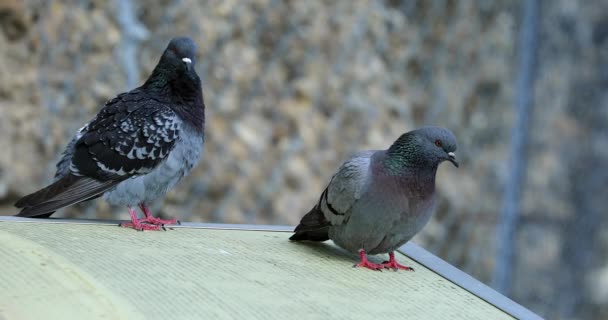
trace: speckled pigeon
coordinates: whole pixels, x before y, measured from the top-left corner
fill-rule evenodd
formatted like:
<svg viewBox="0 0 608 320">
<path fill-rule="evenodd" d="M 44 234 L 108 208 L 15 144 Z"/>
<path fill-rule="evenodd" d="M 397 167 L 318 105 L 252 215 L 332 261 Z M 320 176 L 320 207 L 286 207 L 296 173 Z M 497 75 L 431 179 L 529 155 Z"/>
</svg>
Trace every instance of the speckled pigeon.
<svg viewBox="0 0 608 320">
<path fill-rule="evenodd" d="M 423 228 L 430 218 L 434 210 L 436 198 L 435 187 L 435 178 L 438 165 L 446 160 L 458 167 L 454 153 L 457 147 L 456 139 L 448 129 L 437 127 L 424 127 L 403 134 L 386 150 L 365 151 L 357 153 L 343 164 L 332 178 L 317 203 L 301 220 L 290 240 L 325 241 L 331 239 L 339 246 L 353 253 L 359 253 L 361 262 L 354 266 L 378 270 L 384 268 L 414 270 L 398 263 L 393 252 L 408 241 Z M 366 254 L 381 254 L 389 252 L 389 260 L 381 264 L 373 263 L 368 260 Z"/>
<path fill-rule="evenodd" d="M 200 79 L 195 71 L 196 45 L 189 37 L 179 37 L 171 40 L 151 75 L 143 85 L 109 100 L 93 120 L 83 126 L 68 144 L 58 164 L 54 183 L 19 200 L 14 206 L 22 209 L 17 216 L 45 218 L 50 216 L 55 210 L 103 195 L 110 203 L 128 206 L 131 222 L 121 223 L 122 227 L 130 227 L 140 230 L 158 230 L 165 224 L 175 224 L 177 220 L 162 220 L 151 215 L 147 205 L 161 197 L 194 167 L 201 155 L 204 141 L 204 104 Z M 145 218 L 137 219 L 136 205 L 143 211 Z"/>
</svg>

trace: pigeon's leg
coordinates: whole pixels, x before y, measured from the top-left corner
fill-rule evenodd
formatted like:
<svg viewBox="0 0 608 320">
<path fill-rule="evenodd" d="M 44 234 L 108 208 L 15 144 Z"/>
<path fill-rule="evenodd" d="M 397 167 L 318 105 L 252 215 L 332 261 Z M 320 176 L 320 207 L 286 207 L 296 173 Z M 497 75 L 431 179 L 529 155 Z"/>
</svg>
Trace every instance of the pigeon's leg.
<svg viewBox="0 0 608 320">
<path fill-rule="evenodd" d="M 165 220 L 159 218 L 153 217 L 150 211 L 145 204 L 141 203 L 139 206 L 143 212 L 145 216 L 146 217 L 140 221 L 148 223 L 155 225 L 174 224 L 178 223 L 177 219 Z"/>
<path fill-rule="evenodd" d="M 384 268 L 391 269 L 392 269 L 396 271 L 399 269 L 410 271 L 414 271 L 414 269 L 410 267 L 399 264 L 396 260 L 394 252 L 390 252 L 389 255 L 389 261 L 386 261 L 381 264 Z"/>
<path fill-rule="evenodd" d="M 368 260 L 366 255 L 365 250 L 361 249 L 359 251 L 361 262 L 353 266 L 354 267 L 364 267 L 372 270 L 381 271 L 381 270 L 383 266 L 379 264 L 373 263 Z"/>
<path fill-rule="evenodd" d="M 133 228 L 137 230 L 143 231 L 144 230 L 160 230 L 162 226 L 158 225 L 152 225 L 144 223 L 141 222 L 145 220 L 143 219 L 138 219 L 137 216 L 137 212 L 133 209 L 130 207 L 128 207 L 129 213 L 131 217 L 131 222 L 124 222 L 119 225 L 122 227 L 129 228 Z"/>
</svg>

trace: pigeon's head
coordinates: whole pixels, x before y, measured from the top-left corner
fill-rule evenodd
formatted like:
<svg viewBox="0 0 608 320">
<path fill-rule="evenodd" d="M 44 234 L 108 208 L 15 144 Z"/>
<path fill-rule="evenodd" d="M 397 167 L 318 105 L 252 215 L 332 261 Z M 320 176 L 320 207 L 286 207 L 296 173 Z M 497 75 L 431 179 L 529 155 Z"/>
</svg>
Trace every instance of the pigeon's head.
<svg viewBox="0 0 608 320">
<path fill-rule="evenodd" d="M 196 46 L 192 39 L 185 37 L 178 37 L 172 39 L 163 53 L 159 62 L 146 82 L 145 86 L 152 87 L 164 88 L 168 85 L 181 93 L 200 91 L 200 79 L 197 74 L 194 67 L 195 63 Z"/>
<path fill-rule="evenodd" d="M 192 73 L 196 74 L 194 69 L 196 50 L 196 46 L 192 39 L 185 37 L 176 37 L 171 40 L 163 54 L 161 62 L 174 69 L 175 71 L 187 74 Z"/>
<path fill-rule="evenodd" d="M 454 166 L 458 167 L 459 165 L 455 158 L 455 152 L 457 148 L 456 138 L 452 132 L 445 128 L 429 126 L 405 133 L 389 148 L 388 153 L 393 156 L 405 162 L 406 166 L 424 166 L 435 167 L 444 161 L 450 161 Z"/>
</svg>

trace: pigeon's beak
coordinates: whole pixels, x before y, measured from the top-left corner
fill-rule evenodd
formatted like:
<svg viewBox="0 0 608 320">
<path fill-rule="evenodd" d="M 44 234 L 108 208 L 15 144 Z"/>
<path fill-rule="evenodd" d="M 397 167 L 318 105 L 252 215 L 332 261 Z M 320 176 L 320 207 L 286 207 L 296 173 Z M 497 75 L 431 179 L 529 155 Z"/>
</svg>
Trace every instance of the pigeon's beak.
<svg viewBox="0 0 608 320">
<path fill-rule="evenodd" d="M 447 155 L 448 153 L 448 158 L 447 160 L 451 162 L 454 166 L 458 168 L 459 166 L 458 162 L 455 159 L 455 154 L 452 152 L 448 152 Z"/>
<path fill-rule="evenodd" d="M 186 57 L 182 58 L 182 60 L 186 65 L 189 71 L 190 69 L 191 71 L 192 65 L 192 60 L 189 58 Z"/>
</svg>

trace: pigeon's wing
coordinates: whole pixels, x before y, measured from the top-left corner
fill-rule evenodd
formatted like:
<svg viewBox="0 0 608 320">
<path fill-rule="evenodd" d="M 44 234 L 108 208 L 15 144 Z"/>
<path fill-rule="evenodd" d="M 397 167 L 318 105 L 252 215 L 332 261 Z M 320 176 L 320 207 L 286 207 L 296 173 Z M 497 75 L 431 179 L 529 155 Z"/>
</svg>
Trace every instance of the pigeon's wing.
<svg viewBox="0 0 608 320">
<path fill-rule="evenodd" d="M 170 107 L 135 90 L 129 93 L 123 94 L 108 102 L 95 118 L 78 132 L 75 138 L 70 142 L 57 166 L 56 180 L 53 184 L 39 191 L 24 197 L 14 205 L 23 210 L 18 215 L 32 217 L 45 216 L 60 208 L 96 197 L 128 178 L 149 172 L 165 159 L 174 146 L 178 138 L 181 121 Z"/>
<path fill-rule="evenodd" d="M 343 164 L 332 178 L 330 182 L 321 195 L 318 202 L 301 220 L 299 224 L 294 230 L 295 234 L 289 240 L 301 240 L 324 241 L 329 239 L 328 232 L 330 226 L 345 223 L 349 219 L 352 207 L 361 196 L 365 189 L 369 174 L 369 165 L 374 151 L 366 151 L 356 154 Z"/>
<path fill-rule="evenodd" d="M 82 136 L 86 131 L 88 124 L 78 130 L 78 132 L 73 136 L 63 152 L 60 159 L 56 165 L 56 172 L 54 178 L 54 182 L 70 174 L 70 170 L 71 162 L 74 152 L 76 143 Z"/>
<path fill-rule="evenodd" d="M 328 186 L 322 194 L 318 204 L 320 210 L 331 225 L 339 225 L 349 220 L 352 207 L 360 198 L 369 180 L 369 169 L 371 157 L 375 151 L 365 151 L 357 154 L 343 164 L 332 178 Z"/>
<path fill-rule="evenodd" d="M 76 175 L 82 175 L 105 181 L 108 175 L 131 176 L 148 173 L 164 160 L 173 148 L 179 136 L 181 120 L 169 106 L 156 100 L 146 97 L 144 93 L 121 95 L 109 102 L 96 118 L 87 125 L 84 132 L 75 145 L 70 167 L 70 171 Z"/>
</svg>

